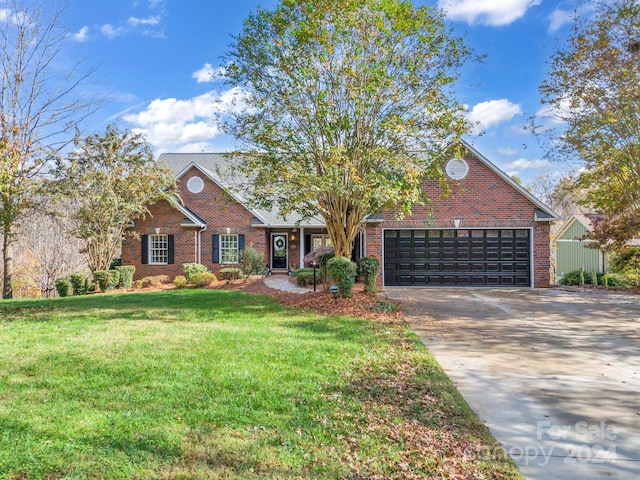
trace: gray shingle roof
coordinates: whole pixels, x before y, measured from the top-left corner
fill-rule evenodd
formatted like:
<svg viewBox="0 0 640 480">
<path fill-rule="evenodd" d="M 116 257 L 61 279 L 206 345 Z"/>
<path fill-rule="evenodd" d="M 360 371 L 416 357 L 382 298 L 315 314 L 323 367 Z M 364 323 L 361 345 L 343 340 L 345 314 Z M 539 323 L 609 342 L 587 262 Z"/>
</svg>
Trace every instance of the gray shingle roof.
<svg viewBox="0 0 640 480">
<path fill-rule="evenodd" d="M 165 153 L 160 155 L 158 161 L 164 164 L 179 178 L 193 166 L 197 168 L 218 185 L 223 188 L 254 215 L 257 221 L 251 222 L 254 226 L 277 227 L 325 227 L 324 222 L 319 217 L 305 220 L 299 215 L 294 213 L 283 218 L 278 212 L 248 206 L 249 202 L 243 192 L 242 187 L 248 184 L 248 180 L 245 176 L 232 172 L 230 167 L 233 161 L 232 157 L 226 153 Z"/>
</svg>

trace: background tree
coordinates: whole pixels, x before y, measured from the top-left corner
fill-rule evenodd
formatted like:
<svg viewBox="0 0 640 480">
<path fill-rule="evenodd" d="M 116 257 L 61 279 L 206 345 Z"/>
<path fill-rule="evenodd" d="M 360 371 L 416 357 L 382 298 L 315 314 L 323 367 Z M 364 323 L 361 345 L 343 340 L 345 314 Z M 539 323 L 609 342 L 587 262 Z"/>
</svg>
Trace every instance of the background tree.
<svg viewBox="0 0 640 480">
<path fill-rule="evenodd" d="M 583 213 L 587 213 L 586 209 L 581 203 L 584 199 L 586 195 L 586 190 L 576 187 L 577 178 L 579 174 L 576 172 L 571 172 L 561 177 L 557 177 L 552 174 L 547 174 L 536 177 L 528 187 L 535 196 L 547 205 L 562 218 L 566 219 L 573 214 Z M 552 228 L 558 226 L 556 223 Z"/>
<path fill-rule="evenodd" d="M 68 234 L 69 227 L 68 212 L 61 212 L 54 216 L 39 212 L 29 216 L 28 220 L 22 222 L 17 240 L 15 244 L 16 248 L 14 287 L 15 293 L 22 297 L 29 296 L 40 296 L 49 297 L 55 290 L 55 280 L 73 273 L 82 272 L 86 273 L 87 266 L 86 256 L 81 253 L 82 245 L 80 240 Z M 19 284 L 31 286 L 35 291 L 19 293 Z"/>
<path fill-rule="evenodd" d="M 148 206 L 162 199 L 173 202 L 175 198 L 175 180 L 173 174 L 165 167 L 155 162 L 150 147 L 141 135 L 127 131 L 123 132 L 110 125 L 104 134 L 94 134 L 76 142 L 76 147 L 66 160 L 58 160 L 53 174 L 55 179 L 47 183 L 48 189 L 63 205 L 70 212 L 69 217 L 72 227 L 70 232 L 83 241 L 91 271 L 108 270 L 113 259 L 121 247 L 122 239 L 130 223 L 148 213 Z"/>
<path fill-rule="evenodd" d="M 586 190 L 583 203 L 603 215 L 595 224 L 594 238 L 613 247 L 622 245 L 640 232 L 640 4 L 635 0 L 616 0 L 612 2 L 601 1 L 596 16 L 590 20 L 578 19 L 567 46 L 553 56 L 550 67 L 549 77 L 540 87 L 544 102 L 561 122 L 556 152 L 564 158 L 578 158 L 584 167 L 576 182 L 576 188 Z"/>
<path fill-rule="evenodd" d="M 79 85 L 91 72 L 79 72 L 77 67 L 62 63 L 62 55 L 68 34 L 61 24 L 62 10 L 53 10 L 46 8 L 44 3 L 28 0 L 7 0 L 3 5 L 3 14 L 0 24 L 0 230 L 3 235 L 3 298 L 11 298 L 13 266 L 11 247 L 16 238 L 16 232 L 22 218 L 32 207 L 32 180 L 40 173 L 49 150 L 59 150 L 73 138 L 74 126 L 91 112 L 94 102 L 76 95 Z"/>
<path fill-rule="evenodd" d="M 254 204 L 266 208 L 278 207 L 282 215 L 295 211 L 307 218 L 317 216 L 324 219 L 337 255 L 350 257 L 354 240 L 365 217 L 388 206 L 399 206 L 408 214 L 413 203 L 423 200 L 421 183 L 426 176 L 443 180 L 441 165 L 450 146 L 467 128 L 462 107 L 453 99 L 452 86 L 458 76 L 458 69 L 470 55 L 462 40 L 445 27 L 443 13 L 429 7 L 414 8 L 408 0 L 285 0 L 273 11 L 259 9 L 245 21 L 244 28 L 227 56 L 226 82 L 244 91 L 242 102 L 247 106 L 227 123 L 230 132 L 244 143 L 238 167 L 252 178 L 247 188 Z"/>
</svg>

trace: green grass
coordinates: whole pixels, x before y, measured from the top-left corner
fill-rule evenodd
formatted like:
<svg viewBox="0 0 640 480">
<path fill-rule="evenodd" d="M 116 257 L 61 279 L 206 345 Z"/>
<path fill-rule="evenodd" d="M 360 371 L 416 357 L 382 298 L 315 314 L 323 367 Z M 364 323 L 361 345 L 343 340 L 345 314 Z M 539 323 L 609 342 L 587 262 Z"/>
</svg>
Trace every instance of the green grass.
<svg viewBox="0 0 640 480">
<path fill-rule="evenodd" d="M 512 464 L 501 455 L 485 455 L 497 446 L 427 352 L 404 326 L 380 324 L 342 317 L 329 318 L 283 308 L 269 298 L 227 291 L 184 290 L 155 293 L 116 294 L 37 301 L 0 301 L 0 479 L 269 478 L 405 478 L 408 468 L 417 475 L 444 478 L 461 469 L 476 478 L 520 478 Z M 425 435 L 434 437 L 425 445 L 420 444 Z"/>
</svg>

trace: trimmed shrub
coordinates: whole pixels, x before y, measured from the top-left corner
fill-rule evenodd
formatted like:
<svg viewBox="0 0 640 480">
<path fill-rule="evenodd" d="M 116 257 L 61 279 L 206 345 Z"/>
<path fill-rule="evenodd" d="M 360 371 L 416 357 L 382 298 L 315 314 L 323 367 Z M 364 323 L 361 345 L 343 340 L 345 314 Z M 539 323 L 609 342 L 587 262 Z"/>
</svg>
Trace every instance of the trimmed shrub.
<svg viewBox="0 0 640 480">
<path fill-rule="evenodd" d="M 120 278 L 118 287 L 120 288 L 131 289 L 133 284 L 133 278 L 135 271 L 135 266 L 131 265 L 125 266 L 116 266 L 115 269 L 120 272 Z"/>
<path fill-rule="evenodd" d="M 209 286 L 212 282 L 217 281 L 215 274 L 208 272 L 204 272 L 200 273 L 193 274 L 189 283 L 199 288 Z"/>
<path fill-rule="evenodd" d="M 113 270 L 117 268 L 115 267 L 122 266 L 122 258 L 114 258 L 111 263 L 109 269 L 109 270 Z"/>
<path fill-rule="evenodd" d="M 339 295 L 343 298 L 350 298 L 352 289 L 355 282 L 357 271 L 357 265 L 349 259 L 345 257 L 334 257 L 327 262 L 328 269 L 331 276 L 335 281 L 339 289 Z"/>
<path fill-rule="evenodd" d="M 335 252 L 328 252 L 321 255 L 319 255 L 317 260 L 319 268 L 321 281 L 324 287 L 324 291 L 329 291 L 331 281 L 330 280 L 330 274 L 328 266 L 328 262 L 335 257 Z"/>
<path fill-rule="evenodd" d="M 55 287 L 59 296 L 62 297 L 67 297 L 69 294 L 71 288 L 71 284 L 68 278 L 64 277 L 66 278 L 60 278 L 55 280 Z"/>
<path fill-rule="evenodd" d="M 107 286 L 108 290 L 112 290 L 118 288 L 118 286 L 120 282 L 120 272 L 117 270 L 108 270 L 109 277 L 108 278 L 108 284 Z"/>
<path fill-rule="evenodd" d="M 184 273 L 188 283 L 192 283 L 192 276 L 201 273 L 207 273 L 208 271 L 206 266 L 198 263 L 184 263 L 183 266 Z"/>
<path fill-rule="evenodd" d="M 233 267 L 228 267 L 220 270 L 220 278 L 228 282 L 239 279 L 243 277 L 243 271 L 241 268 Z"/>
<path fill-rule="evenodd" d="M 291 276 L 296 276 L 301 273 L 306 273 L 310 272 L 313 273 L 313 268 L 305 267 L 306 268 L 301 268 L 290 273 Z"/>
<path fill-rule="evenodd" d="M 156 288 L 160 287 L 164 284 L 170 282 L 170 279 L 168 275 L 159 275 L 155 276 L 144 277 L 141 281 L 141 288 L 151 287 Z"/>
<path fill-rule="evenodd" d="M 136 279 L 133 283 L 133 288 L 135 289 L 139 289 L 143 288 L 143 280 L 141 279 L 137 280 Z"/>
<path fill-rule="evenodd" d="M 178 289 L 182 289 L 187 287 L 188 283 L 185 276 L 179 275 L 175 277 L 173 282 L 176 288 Z"/>
<path fill-rule="evenodd" d="M 296 279 L 297 285 L 302 286 L 313 286 L 313 269 L 302 269 L 297 271 L 295 275 Z M 316 285 L 321 284 L 321 278 L 316 271 Z"/>
<path fill-rule="evenodd" d="M 74 296 L 86 294 L 87 288 L 87 278 L 85 274 L 79 273 L 74 273 L 69 275 L 69 281 L 72 287 Z"/>
<path fill-rule="evenodd" d="M 240 252 L 239 262 L 243 275 L 247 278 L 253 275 L 263 275 L 267 272 L 264 266 L 264 257 L 262 252 L 258 251 L 251 245 L 250 245 Z"/>
<path fill-rule="evenodd" d="M 102 292 L 106 292 L 108 290 L 110 275 L 108 270 L 104 270 L 100 271 L 94 271 L 94 277 L 98 286 Z"/>
<path fill-rule="evenodd" d="M 369 257 L 364 257 L 360 259 L 360 263 L 358 269 L 358 273 L 363 279 L 365 287 L 365 293 L 376 293 L 376 282 L 377 276 L 379 269 L 380 263 L 377 258 Z"/>
</svg>

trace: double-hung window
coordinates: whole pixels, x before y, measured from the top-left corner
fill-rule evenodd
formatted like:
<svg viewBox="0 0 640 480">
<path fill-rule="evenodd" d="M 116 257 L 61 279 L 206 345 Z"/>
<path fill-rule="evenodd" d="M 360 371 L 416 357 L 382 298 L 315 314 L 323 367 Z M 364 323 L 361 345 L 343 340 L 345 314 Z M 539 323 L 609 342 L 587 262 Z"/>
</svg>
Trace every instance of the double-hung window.
<svg viewBox="0 0 640 480">
<path fill-rule="evenodd" d="M 238 255 L 239 249 L 238 238 L 238 234 L 224 234 L 220 236 L 220 263 L 225 264 L 237 264 L 239 260 Z"/>
<path fill-rule="evenodd" d="M 314 251 L 322 247 L 333 246 L 330 237 L 326 234 L 311 234 L 311 251 Z"/>
<path fill-rule="evenodd" d="M 156 265 L 161 265 L 168 264 L 168 235 L 164 234 L 157 234 L 153 235 L 149 235 L 149 264 Z"/>
</svg>

